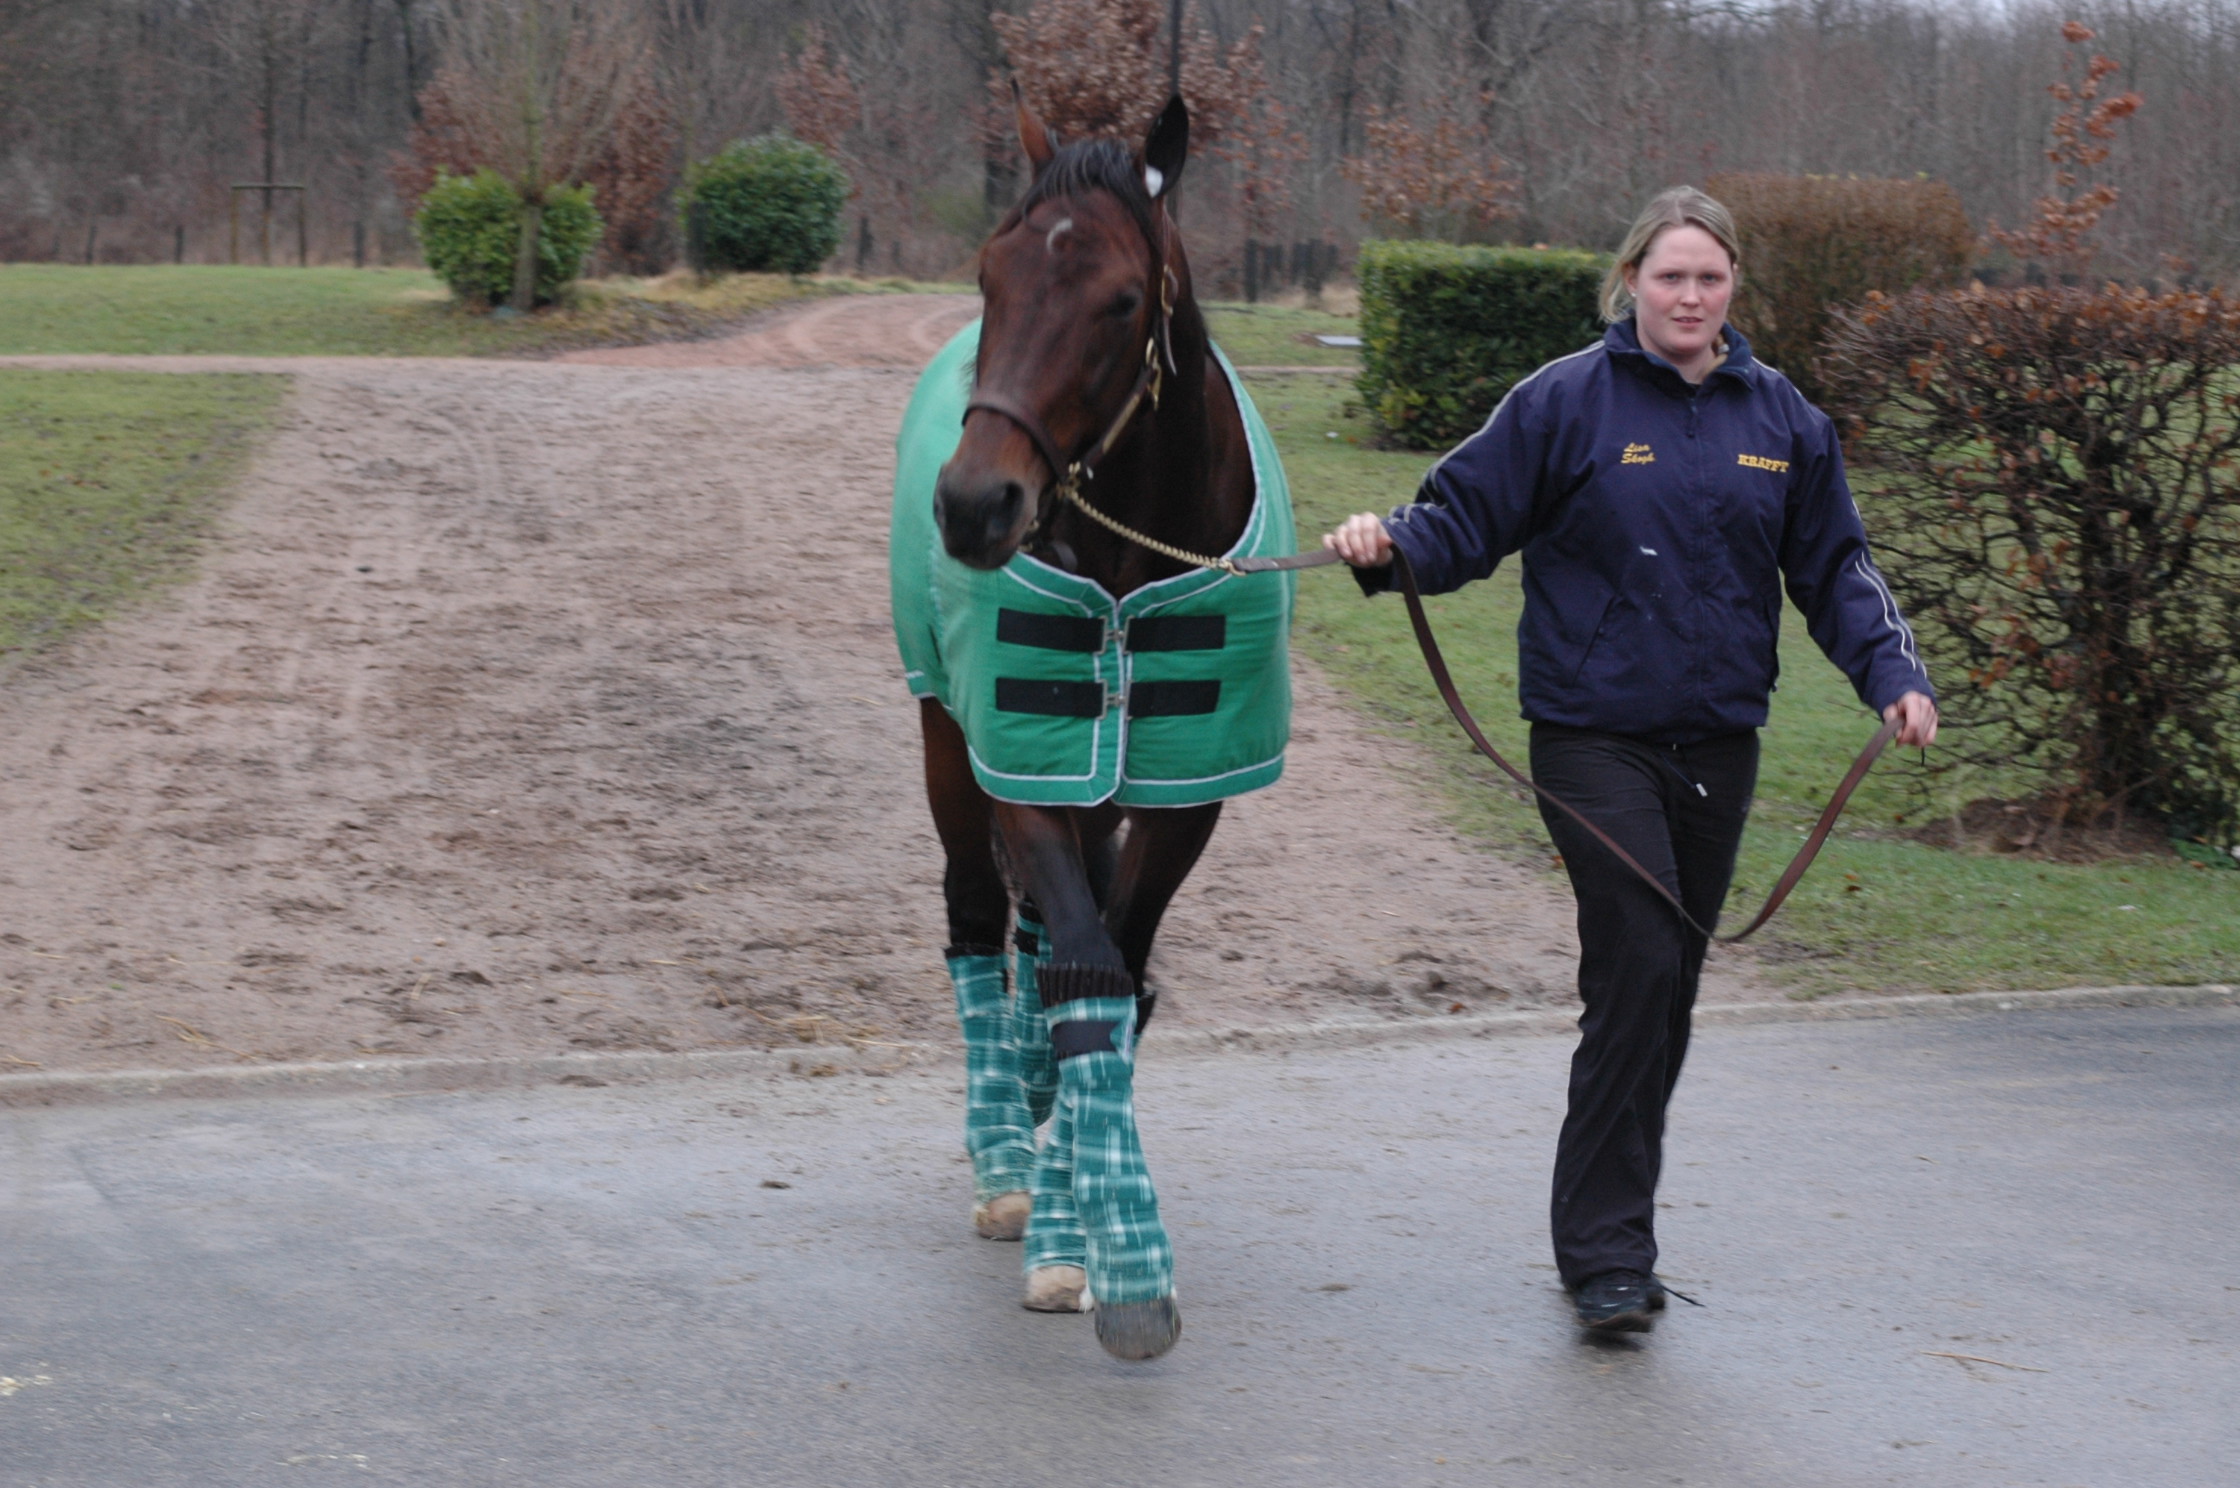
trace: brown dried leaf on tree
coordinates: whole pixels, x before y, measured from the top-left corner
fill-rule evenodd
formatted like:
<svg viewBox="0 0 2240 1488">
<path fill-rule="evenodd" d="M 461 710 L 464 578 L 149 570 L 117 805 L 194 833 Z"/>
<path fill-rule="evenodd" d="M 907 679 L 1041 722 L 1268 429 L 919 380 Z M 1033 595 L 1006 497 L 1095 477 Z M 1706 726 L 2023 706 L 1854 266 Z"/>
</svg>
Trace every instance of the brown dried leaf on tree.
<svg viewBox="0 0 2240 1488">
<path fill-rule="evenodd" d="M 806 29 L 803 50 L 779 76 L 775 90 L 793 136 L 845 161 L 852 158 L 848 145 L 849 136 L 863 121 L 863 100 L 842 59 L 833 57 L 824 28 L 812 22 Z"/>
<path fill-rule="evenodd" d="M 1062 139 L 1099 135 L 1135 138 L 1164 102 L 1168 85 L 1167 7 L 1158 0 L 1035 0 L 1023 15 L 996 13 L 989 17 L 1027 102 Z M 1181 89 L 1191 108 L 1193 143 L 1210 145 L 1222 140 L 1243 105 L 1215 40 L 1205 32 L 1194 8 L 1186 14 L 1181 47 Z M 1008 79 L 991 77 L 991 95 L 1001 95 L 1008 115 Z"/>
<path fill-rule="evenodd" d="M 1505 163 L 1493 149 L 1483 121 L 1491 97 L 1482 93 L 1471 97 L 1442 96 L 1426 127 L 1402 110 L 1369 106 L 1365 119 L 1366 153 L 1342 162 L 1342 173 L 1361 188 L 1364 220 L 1407 235 L 1467 242 L 1488 238 L 1497 224 L 1516 215 L 1516 183 L 1502 175 Z"/>
<path fill-rule="evenodd" d="M 2135 91 L 2102 98 L 2103 84 L 2120 66 L 2104 54 L 2092 53 L 2080 63 L 2077 49 L 2096 39 L 2096 32 L 2073 19 L 2063 24 L 2062 37 L 2071 49 L 2064 60 L 2064 76 L 2047 90 L 2063 107 L 2050 126 L 2051 142 L 2044 153 L 2054 168 L 2054 192 L 2038 198 L 2035 218 L 2018 229 L 1991 228 L 1987 236 L 2020 258 L 2045 262 L 2064 272 L 2083 272 L 2096 251 L 2090 239 L 2102 216 L 2121 196 L 2117 188 L 2105 182 L 2088 182 L 2089 173 L 2108 158 L 2117 125 L 2140 109 L 2144 99 Z"/>
<path fill-rule="evenodd" d="M 989 17 L 1012 68 L 1012 75 L 992 74 L 982 121 L 983 144 L 1000 144 L 1010 132 L 1012 76 L 1030 105 L 1063 140 L 1098 134 L 1137 139 L 1167 97 L 1170 79 L 1167 7 L 1158 0 L 1036 0 L 1023 15 L 998 13 Z M 1185 13 L 1180 50 L 1181 91 L 1190 108 L 1192 144 L 1236 167 L 1250 230 L 1268 231 L 1290 203 L 1289 175 L 1307 151 L 1273 94 L 1262 56 L 1264 30 L 1257 25 L 1224 51 L 1193 8 Z"/>
<path fill-rule="evenodd" d="M 1257 25 L 1230 51 L 1229 70 L 1246 105 L 1235 128 L 1214 146 L 1214 154 L 1230 161 L 1236 168 L 1247 237 L 1276 234 L 1292 204 L 1291 179 L 1310 153 L 1305 138 L 1290 127 L 1288 115 L 1268 81 L 1260 48 L 1263 33 Z"/>
</svg>

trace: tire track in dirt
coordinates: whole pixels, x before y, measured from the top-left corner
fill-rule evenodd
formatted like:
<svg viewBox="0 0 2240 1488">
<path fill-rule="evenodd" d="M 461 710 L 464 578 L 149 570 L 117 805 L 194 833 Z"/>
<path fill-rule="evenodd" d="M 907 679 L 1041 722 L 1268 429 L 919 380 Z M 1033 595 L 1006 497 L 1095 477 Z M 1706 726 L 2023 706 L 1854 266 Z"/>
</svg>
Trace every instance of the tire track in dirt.
<svg viewBox="0 0 2240 1488">
<path fill-rule="evenodd" d="M 297 389 L 195 582 L 14 672 L 0 703 L 0 1059 L 60 1068 L 118 1068 L 266 1059 L 795 1045 L 813 1069 L 817 1044 L 951 1038 L 936 849 L 920 793 L 915 706 L 901 689 L 886 615 L 884 546 L 892 438 L 924 347 L 961 324 L 956 300 L 863 295 L 808 324 L 773 316 L 777 355 L 840 358 L 873 343 L 905 361 L 824 370 L 324 359 L 286 362 Z M 1373 733 L 1303 666 L 1289 778 L 1231 806 L 1202 867 L 1173 907 L 1155 964 L 1166 1018 L 1211 1026 L 1350 1016 L 1425 1017 L 1569 1000 L 1570 905 L 1541 875 L 1461 845 L 1411 783 L 1429 775 L 1407 744 Z M 1763 997 L 1738 959 L 1707 978 L 1707 998 Z M 258 359 L 164 359 L 156 365 L 273 370 Z"/>
</svg>

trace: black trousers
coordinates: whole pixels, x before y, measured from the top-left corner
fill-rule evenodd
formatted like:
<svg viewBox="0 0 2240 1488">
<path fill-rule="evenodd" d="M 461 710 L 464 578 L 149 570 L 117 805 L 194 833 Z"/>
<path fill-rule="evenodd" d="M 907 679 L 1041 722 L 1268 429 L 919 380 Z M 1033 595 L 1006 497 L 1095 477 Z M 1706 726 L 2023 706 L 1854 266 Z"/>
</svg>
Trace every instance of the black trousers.
<svg viewBox="0 0 2240 1488">
<path fill-rule="evenodd" d="M 1707 942 L 1610 852 L 1564 815 L 1542 802 L 1541 813 L 1570 876 L 1577 901 L 1580 943 L 1581 1040 L 1571 1065 L 1568 1112 L 1558 1141 L 1551 1209 L 1555 1259 L 1567 1287 L 1616 1269 L 1652 1272 L 1659 1257 L 1653 1227 L 1665 1114 L 1688 1048 L 1692 1011 Z M 1675 892 L 1698 922 L 1713 926 L 1728 889 L 1756 778 L 1759 739 L 1753 730 L 1683 746 L 1664 746 L 1626 737 L 1534 723 L 1529 747 L 1533 774 L 1542 785 L 1578 808 Z"/>
</svg>

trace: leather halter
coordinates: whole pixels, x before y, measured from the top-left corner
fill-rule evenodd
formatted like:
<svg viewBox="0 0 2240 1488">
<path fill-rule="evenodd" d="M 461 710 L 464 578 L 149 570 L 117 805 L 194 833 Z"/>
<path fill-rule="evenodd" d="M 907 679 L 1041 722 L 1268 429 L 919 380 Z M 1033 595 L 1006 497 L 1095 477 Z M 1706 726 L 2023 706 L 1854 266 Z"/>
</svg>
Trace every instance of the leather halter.
<svg viewBox="0 0 2240 1488">
<path fill-rule="evenodd" d="M 1175 278 L 1161 243 L 1147 232 L 1146 243 L 1151 250 L 1159 310 L 1144 350 L 1142 367 L 1124 404 L 1104 431 L 1078 458 L 1068 461 L 1042 421 L 1018 399 L 999 391 L 977 388 L 965 406 L 963 418 L 983 409 L 1008 420 L 1028 436 L 1053 475 L 1028 531 L 1030 536 L 1044 525 L 1050 515 L 1048 497 L 1075 504 L 1109 525 L 1113 524 L 1081 499 L 1081 486 L 1094 477 L 1095 469 L 1120 440 L 1147 399 L 1156 412 L 1166 372 L 1179 372 L 1172 349 L 1171 326 L 1174 307 Z M 1167 221 L 1161 208 L 1160 224 Z"/>
</svg>

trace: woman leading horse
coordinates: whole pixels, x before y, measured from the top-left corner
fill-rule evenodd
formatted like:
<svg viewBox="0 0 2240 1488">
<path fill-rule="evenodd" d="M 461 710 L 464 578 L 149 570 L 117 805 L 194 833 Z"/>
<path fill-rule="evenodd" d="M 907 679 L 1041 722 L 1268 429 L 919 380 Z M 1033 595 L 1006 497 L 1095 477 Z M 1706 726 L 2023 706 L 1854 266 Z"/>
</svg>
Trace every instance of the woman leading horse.
<svg viewBox="0 0 2240 1488">
<path fill-rule="evenodd" d="M 1358 514 L 1325 539 L 1373 593 L 1387 588 L 1397 547 L 1425 593 L 1455 589 L 1521 552 L 1526 600 L 1520 632 L 1520 694 L 1536 781 L 1585 815 L 1685 905 L 1690 922 L 1586 829 L 1543 802 L 1541 811 L 1577 896 L 1583 1017 L 1556 1158 L 1551 1213 L 1555 1257 L 1583 1327 L 1596 1332 L 1646 1331 L 1664 1300 L 1653 1221 L 1666 1108 L 1685 1056 L 1700 967 L 1730 880 L 1751 798 L 1772 683 L 1783 584 L 1819 645 L 1907 746 L 1932 743 L 1938 726 L 1933 690 L 1890 591 L 1872 561 L 1830 421 L 1724 323 L 1740 270 L 1735 229 L 1724 206 L 1684 186 L 1660 194 L 1633 225 L 1604 286 L 1605 338 L 1519 381 L 1480 430 L 1432 468 L 1415 500 L 1386 519 Z"/>
</svg>

